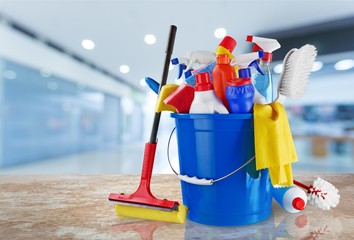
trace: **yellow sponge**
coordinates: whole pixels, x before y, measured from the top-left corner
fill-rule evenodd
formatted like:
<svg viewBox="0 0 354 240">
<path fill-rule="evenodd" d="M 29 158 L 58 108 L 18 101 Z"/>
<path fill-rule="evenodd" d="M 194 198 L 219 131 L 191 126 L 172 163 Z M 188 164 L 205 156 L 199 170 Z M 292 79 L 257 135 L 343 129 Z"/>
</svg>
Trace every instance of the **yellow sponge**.
<svg viewBox="0 0 354 240">
<path fill-rule="evenodd" d="M 161 89 L 159 93 L 156 105 L 156 112 L 158 113 L 162 111 L 168 111 L 177 112 L 175 107 L 174 107 L 171 105 L 165 104 L 163 101 L 173 92 L 180 86 L 176 84 L 165 84 Z"/>
<path fill-rule="evenodd" d="M 185 221 L 188 210 L 188 208 L 187 207 L 183 205 L 179 205 L 178 210 L 174 210 L 170 212 L 166 211 L 152 209 L 136 207 L 132 206 L 120 205 L 116 204 L 115 207 L 116 213 L 121 216 L 126 216 L 130 217 L 146 219 L 171 222 L 179 223 L 183 224 Z"/>
</svg>

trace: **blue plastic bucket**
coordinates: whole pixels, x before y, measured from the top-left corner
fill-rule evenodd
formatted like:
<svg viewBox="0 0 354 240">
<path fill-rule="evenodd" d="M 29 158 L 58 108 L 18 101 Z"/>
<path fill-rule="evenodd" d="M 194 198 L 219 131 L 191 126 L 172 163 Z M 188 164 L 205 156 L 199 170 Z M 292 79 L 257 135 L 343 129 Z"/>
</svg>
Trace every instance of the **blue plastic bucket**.
<svg viewBox="0 0 354 240">
<path fill-rule="evenodd" d="M 223 177 L 241 166 L 254 156 L 254 131 L 252 114 L 176 114 L 172 113 L 171 117 L 175 119 L 177 132 L 177 139 L 180 169 L 180 174 L 198 178 L 217 179 Z M 271 213 L 272 196 L 269 175 L 267 170 L 261 170 L 255 175 L 247 169 L 250 165 L 241 169 L 233 175 L 211 185 L 197 185 L 181 181 L 183 204 L 189 208 L 187 219 L 198 223 L 219 226 L 239 226 L 259 222 L 268 218 Z"/>
</svg>

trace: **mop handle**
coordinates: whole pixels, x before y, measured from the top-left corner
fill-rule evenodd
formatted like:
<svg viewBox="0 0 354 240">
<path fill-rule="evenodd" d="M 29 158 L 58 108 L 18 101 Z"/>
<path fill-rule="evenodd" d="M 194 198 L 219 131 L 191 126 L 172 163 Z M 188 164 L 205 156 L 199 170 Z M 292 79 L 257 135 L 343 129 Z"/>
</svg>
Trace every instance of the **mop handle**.
<svg viewBox="0 0 354 240">
<path fill-rule="evenodd" d="M 165 59 L 163 73 L 158 93 L 159 94 L 163 86 L 166 85 L 169 69 L 169 67 L 173 50 L 177 27 L 173 25 L 171 25 L 170 30 L 168 42 Z M 159 113 L 155 112 L 152 129 L 151 132 L 150 139 L 149 143 L 157 143 L 157 135 L 161 114 L 162 113 Z"/>
</svg>

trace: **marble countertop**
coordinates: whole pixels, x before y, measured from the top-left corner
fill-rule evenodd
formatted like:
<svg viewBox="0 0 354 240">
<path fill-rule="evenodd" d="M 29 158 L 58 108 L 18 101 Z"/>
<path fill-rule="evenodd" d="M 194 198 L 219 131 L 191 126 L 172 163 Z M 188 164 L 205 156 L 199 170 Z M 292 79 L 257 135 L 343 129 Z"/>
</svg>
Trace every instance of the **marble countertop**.
<svg viewBox="0 0 354 240">
<path fill-rule="evenodd" d="M 296 179 L 307 184 L 311 184 L 315 177 L 319 176 L 335 185 L 339 190 L 341 197 L 340 205 L 329 211 L 325 211 L 309 206 L 302 212 L 295 214 L 288 214 L 273 201 L 272 215 L 268 220 L 252 225 L 240 227 L 215 227 L 198 224 L 187 220 L 185 224 L 178 224 L 129 218 L 116 216 L 113 205 L 107 202 L 107 198 L 110 192 L 133 192 L 139 184 L 140 175 L 0 175 L 0 239 L 161 239 L 301 239 L 353 239 L 354 231 L 354 209 L 353 205 L 354 193 L 354 174 L 307 174 L 305 175 L 295 175 Z M 154 175 L 152 181 L 152 191 L 158 198 L 167 198 L 181 202 L 181 192 L 178 178 L 173 175 Z"/>
</svg>

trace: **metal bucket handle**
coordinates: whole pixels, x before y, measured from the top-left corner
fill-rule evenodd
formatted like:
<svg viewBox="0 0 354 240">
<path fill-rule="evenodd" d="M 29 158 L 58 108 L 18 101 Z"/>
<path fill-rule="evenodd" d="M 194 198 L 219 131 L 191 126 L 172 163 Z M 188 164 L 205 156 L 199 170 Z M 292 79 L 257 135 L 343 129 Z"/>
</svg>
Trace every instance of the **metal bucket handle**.
<svg viewBox="0 0 354 240">
<path fill-rule="evenodd" d="M 255 159 L 255 156 L 252 157 L 242 165 L 240 167 L 226 175 L 217 179 L 213 179 L 199 178 L 195 177 L 197 176 L 191 177 L 187 175 L 182 175 L 176 172 L 171 163 L 169 153 L 170 147 L 170 143 L 172 136 L 176 129 L 176 127 L 175 126 L 171 133 L 169 137 L 167 148 L 167 156 L 168 162 L 172 170 L 179 178 L 181 180 L 185 182 L 197 185 L 211 185 L 214 183 L 218 182 L 231 176 L 246 166 L 253 160 Z"/>
</svg>

